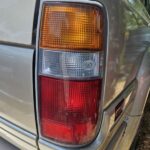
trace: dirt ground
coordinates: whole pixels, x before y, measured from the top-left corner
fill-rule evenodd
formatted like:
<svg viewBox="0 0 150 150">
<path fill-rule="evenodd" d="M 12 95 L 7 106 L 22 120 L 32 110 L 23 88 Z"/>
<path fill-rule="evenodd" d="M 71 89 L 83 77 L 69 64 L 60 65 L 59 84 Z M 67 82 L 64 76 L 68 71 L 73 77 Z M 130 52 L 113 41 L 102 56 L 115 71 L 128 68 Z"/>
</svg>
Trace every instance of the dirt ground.
<svg viewBox="0 0 150 150">
<path fill-rule="evenodd" d="M 139 135 L 138 142 L 136 150 L 150 150 L 150 95 L 148 101 L 148 102 L 145 109 L 144 116 L 142 121 L 140 130 Z"/>
</svg>

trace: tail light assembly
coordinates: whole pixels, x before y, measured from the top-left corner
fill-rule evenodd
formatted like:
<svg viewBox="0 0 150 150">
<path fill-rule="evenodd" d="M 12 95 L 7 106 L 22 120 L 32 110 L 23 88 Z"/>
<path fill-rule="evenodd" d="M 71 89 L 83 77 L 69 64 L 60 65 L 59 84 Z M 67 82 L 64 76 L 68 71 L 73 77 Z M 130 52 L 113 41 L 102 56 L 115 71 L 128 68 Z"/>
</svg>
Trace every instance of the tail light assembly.
<svg viewBox="0 0 150 150">
<path fill-rule="evenodd" d="M 98 129 L 98 121 L 100 108 L 103 74 L 103 63 L 104 27 L 104 20 L 103 13 L 100 7 L 96 5 L 90 4 L 70 2 L 46 2 L 43 6 L 42 10 L 39 40 L 38 65 L 38 91 L 39 99 L 40 131 L 43 137 L 54 142 L 72 145 L 83 145 L 92 141 L 96 136 Z"/>
</svg>

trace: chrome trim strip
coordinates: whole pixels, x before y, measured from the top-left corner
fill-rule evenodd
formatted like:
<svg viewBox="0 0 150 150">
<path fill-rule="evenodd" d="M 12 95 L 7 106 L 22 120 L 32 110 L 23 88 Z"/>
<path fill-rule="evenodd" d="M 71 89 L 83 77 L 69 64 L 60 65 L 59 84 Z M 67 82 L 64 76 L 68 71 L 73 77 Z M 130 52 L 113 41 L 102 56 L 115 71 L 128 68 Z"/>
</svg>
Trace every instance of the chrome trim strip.
<svg viewBox="0 0 150 150">
<path fill-rule="evenodd" d="M 0 41 L 0 45 L 10 46 L 17 47 L 26 48 L 30 49 L 34 49 L 36 47 L 33 45 L 29 45 L 16 43 L 12 42 Z"/>
<path fill-rule="evenodd" d="M 136 135 L 138 128 L 139 128 L 142 117 L 142 116 L 131 117 L 130 115 L 128 116 L 127 127 L 123 137 L 117 147 L 117 150 L 125 150 L 130 149 L 132 143 Z"/>
<path fill-rule="evenodd" d="M 4 140 L 5 138 L 6 141 L 10 141 L 8 142 L 10 143 L 21 149 L 26 150 L 37 150 L 37 148 L 32 146 L 33 145 L 31 145 L 27 143 L 15 136 L 6 131 L 1 128 L 0 129 L 0 136 L 2 136 Z"/>
<path fill-rule="evenodd" d="M 0 118 L 0 127 L 2 131 L 2 133 L 0 131 L 0 136 L 3 132 L 4 134 L 4 131 L 9 133 L 7 134 L 11 134 L 10 139 L 14 141 L 14 143 L 18 141 L 16 141 L 12 138 L 15 137 L 30 145 L 34 147 L 36 147 L 36 135 L 33 134 L 21 128 L 20 128 L 17 126 L 4 119 L 1 117 Z"/>
<path fill-rule="evenodd" d="M 105 110 L 112 107 L 112 106 L 117 105 L 121 100 L 122 102 L 122 99 L 127 97 L 130 93 L 132 91 L 136 89 L 137 85 L 137 80 L 136 79 L 134 80 L 120 93 L 117 97 L 118 98 L 116 98 L 105 106 L 104 110 Z"/>
<path fill-rule="evenodd" d="M 106 149 L 106 150 L 110 150 L 111 149 L 116 150 L 118 145 L 120 142 L 126 129 L 127 125 L 127 124 L 125 121 L 120 127 L 117 132 L 114 136 L 111 141 L 108 145 Z"/>
</svg>

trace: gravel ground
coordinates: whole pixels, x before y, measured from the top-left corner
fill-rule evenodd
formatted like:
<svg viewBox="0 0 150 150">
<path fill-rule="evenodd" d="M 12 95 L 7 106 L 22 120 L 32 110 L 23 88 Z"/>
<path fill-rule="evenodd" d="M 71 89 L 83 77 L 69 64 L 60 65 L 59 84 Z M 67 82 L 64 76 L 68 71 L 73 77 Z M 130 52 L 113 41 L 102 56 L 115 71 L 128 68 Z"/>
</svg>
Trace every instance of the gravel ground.
<svg viewBox="0 0 150 150">
<path fill-rule="evenodd" d="M 139 136 L 136 150 L 150 150 L 150 95 L 148 101 L 148 102 L 145 109 L 144 115 L 141 126 L 139 134 Z"/>
</svg>

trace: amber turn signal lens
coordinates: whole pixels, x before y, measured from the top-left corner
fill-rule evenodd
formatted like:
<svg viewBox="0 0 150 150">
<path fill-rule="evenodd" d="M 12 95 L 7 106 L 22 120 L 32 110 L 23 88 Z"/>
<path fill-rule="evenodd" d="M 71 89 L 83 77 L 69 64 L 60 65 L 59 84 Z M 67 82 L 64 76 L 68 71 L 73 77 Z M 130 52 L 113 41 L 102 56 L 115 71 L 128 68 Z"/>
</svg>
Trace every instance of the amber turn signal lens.
<svg viewBox="0 0 150 150">
<path fill-rule="evenodd" d="M 41 26 L 40 39 L 40 48 L 43 48 L 57 50 L 78 50 L 87 51 L 85 50 L 92 51 L 99 51 L 102 49 L 103 41 L 103 21 L 102 12 L 99 7 L 98 7 L 94 5 L 83 4 L 69 3 L 52 3 L 50 4 L 46 4 L 44 5 L 42 22 Z"/>
</svg>

